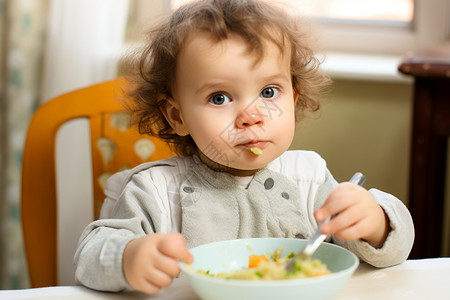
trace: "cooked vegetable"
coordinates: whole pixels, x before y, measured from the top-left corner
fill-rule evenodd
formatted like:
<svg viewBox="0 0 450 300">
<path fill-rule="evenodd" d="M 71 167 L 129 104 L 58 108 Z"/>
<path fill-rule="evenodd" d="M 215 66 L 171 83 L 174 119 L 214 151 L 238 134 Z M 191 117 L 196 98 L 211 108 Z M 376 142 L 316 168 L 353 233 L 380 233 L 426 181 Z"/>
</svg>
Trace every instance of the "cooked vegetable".
<svg viewBox="0 0 450 300">
<path fill-rule="evenodd" d="M 269 259 L 264 255 L 250 255 L 249 258 L 248 268 L 257 268 L 263 260 L 264 261 L 269 262 Z"/>
<path fill-rule="evenodd" d="M 326 265 L 317 259 L 305 258 L 300 258 L 296 260 L 293 270 L 289 272 L 283 267 L 285 263 L 294 253 L 290 253 L 284 257 L 281 257 L 282 246 L 269 255 L 270 261 L 266 255 L 259 255 L 253 254 L 249 256 L 248 268 L 234 271 L 213 274 L 208 271 L 198 270 L 197 273 L 213 277 L 229 279 L 258 280 L 277 280 L 292 279 L 323 276 L 323 275 L 331 274 Z"/>
<path fill-rule="evenodd" d="M 264 153 L 263 152 L 261 148 L 257 147 L 253 147 L 249 150 L 252 150 L 250 151 L 256 155 L 260 155 Z"/>
</svg>

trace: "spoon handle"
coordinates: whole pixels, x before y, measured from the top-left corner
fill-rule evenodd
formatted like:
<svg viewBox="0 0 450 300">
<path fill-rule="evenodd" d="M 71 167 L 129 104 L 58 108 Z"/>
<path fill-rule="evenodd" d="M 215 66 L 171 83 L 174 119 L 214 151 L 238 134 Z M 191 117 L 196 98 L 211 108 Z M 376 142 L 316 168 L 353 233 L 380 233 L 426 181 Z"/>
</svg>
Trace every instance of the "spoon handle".
<svg viewBox="0 0 450 300">
<path fill-rule="evenodd" d="M 365 177 L 362 173 L 358 172 L 356 172 L 349 181 L 351 183 L 361 186 L 363 185 L 366 179 Z"/>
<path fill-rule="evenodd" d="M 326 239 L 327 235 L 321 233 L 321 227 L 332 219 L 330 215 L 325 221 L 321 222 L 316 232 L 301 250 L 292 258 L 287 262 L 285 267 L 287 270 L 291 270 L 297 257 L 311 256 L 315 252 L 322 242 Z M 349 181 L 351 183 L 362 186 L 365 181 L 365 177 L 361 172 L 356 172 Z"/>
<path fill-rule="evenodd" d="M 331 220 L 331 216 L 330 215 L 327 219 L 319 224 L 318 230 L 316 232 L 307 244 L 302 250 L 301 252 L 307 255 L 311 256 L 324 240 L 326 239 L 327 235 L 321 233 L 321 229 L 323 225 L 327 223 Z M 358 172 L 356 172 L 349 181 L 351 183 L 362 186 L 365 181 L 365 177 L 362 173 Z"/>
</svg>

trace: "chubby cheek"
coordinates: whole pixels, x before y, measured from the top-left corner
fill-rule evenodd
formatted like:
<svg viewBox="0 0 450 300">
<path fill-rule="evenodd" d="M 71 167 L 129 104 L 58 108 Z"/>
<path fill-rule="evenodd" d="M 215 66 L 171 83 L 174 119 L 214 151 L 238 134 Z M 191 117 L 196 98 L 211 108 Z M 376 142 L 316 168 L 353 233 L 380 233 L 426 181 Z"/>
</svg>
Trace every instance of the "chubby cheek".
<svg viewBox="0 0 450 300">
<path fill-rule="evenodd" d="M 207 132 L 203 135 L 199 136 L 199 134 L 194 138 L 193 136 L 193 138 L 197 145 L 200 151 L 201 151 L 206 155 L 211 158 L 208 154 L 212 152 L 223 152 L 223 148 L 225 147 L 225 144 L 219 139 L 217 134 L 211 134 L 211 132 Z"/>
<path fill-rule="evenodd" d="M 190 131 L 191 135 L 200 151 L 201 151 L 208 156 L 206 153 L 207 151 L 211 151 L 218 147 L 215 151 L 217 151 L 225 146 L 226 146 L 224 142 L 222 137 L 224 133 L 224 129 L 216 122 L 210 121 L 211 122 L 201 123 L 205 125 L 197 126 Z"/>
<path fill-rule="evenodd" d="M 240 153 L 235 153 L 237 150 L 232 147 L 233 131 L 230 127 L 227 129 L 226 125 L 229 125 L 216 120 L 216 122 L 204 123 L 205 125 L 197 128 L 197 130 L 193 131 L 191 135 L 200 151 L 210 159 L 215 162 L 223 165 L 230 166 L 230 163 L 236 159 L 235 155 Z"/>
<path fill-rule="evenodd" d="M 295 126 L 296 128 L 295 118 L 287 122 L 286 123 L 285 121 L 283 125 L 282 123 L 279 129 L 280 134 L 280 138 L 282 141 L 282 143 L 286 145 L 287 143 L 287 147 L 289 147 L 293 140 L 295 133 Z"/>
<path fill-rule="evenodd" d="M 274 121 L 270 124 L 271 128 L 275 134 L 275 138 L 278 139 L 278 143 L 281 145 L 287 145 L 288 148 L 292 142 L 294 136 L 296 124 L 295 119 L 295 114 L 293 105 L 288 105 L 283 108 L 282 114 L 279 119 Z"/>
</svg>

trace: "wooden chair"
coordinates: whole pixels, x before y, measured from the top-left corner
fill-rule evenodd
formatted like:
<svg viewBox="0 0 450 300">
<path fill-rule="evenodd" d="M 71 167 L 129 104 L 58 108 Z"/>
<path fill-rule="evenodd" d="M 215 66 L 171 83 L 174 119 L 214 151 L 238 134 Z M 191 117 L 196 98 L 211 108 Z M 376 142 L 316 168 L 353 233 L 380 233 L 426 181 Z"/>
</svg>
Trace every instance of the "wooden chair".
<svg viewBox="0 0 450 300">
<path fill-rule="evenodd" d="M 445 192 L 448 145 L 450 134 L 450 43 L 429 47 L 407 53 L 398 68 L 400 72 L 414 78 L 412 138 L 411 136 L 409 187 L 409 207 L 415 226 L 415 242 L 411 252 L 410 258 L 428 258 L 442 256 L 445 208 Z"/>
<path fill-rule="evenodd" d="M 58 129 L 67 121 L 78 118 L 88 118 L 90 126 L 93 179 L 93 196 L 94 202 L 92 206 L 94 218 L 97 219 L 104 199 L 103 185 L 109 175 L 126 168 L 131 168 L 143 162 L 167 158 L 174 156 L 165 143 L 156 138 L 140 135 L 134 127 L 129 128 L 128 116 L 118 100 L 124 97 L 123 89 L 125 82 L 124 78 L 95 85 L 66 94 L 53 99 L 41 106 L 35 113 L 29 126 L 23 156 L 21 201 L 21 214 L 25 248 L 30 278 L 32 287 L 41 287 L 58 285 L 57 248 L 57 201 L 55 167 L 55 140 Z"/>
</svg>

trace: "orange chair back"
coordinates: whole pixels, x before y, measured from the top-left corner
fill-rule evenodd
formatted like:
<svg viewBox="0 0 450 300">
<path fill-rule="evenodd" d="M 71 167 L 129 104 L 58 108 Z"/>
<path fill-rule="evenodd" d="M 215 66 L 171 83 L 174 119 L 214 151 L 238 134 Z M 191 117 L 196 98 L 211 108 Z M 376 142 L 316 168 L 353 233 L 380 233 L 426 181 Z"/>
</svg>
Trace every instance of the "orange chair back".
<svg viewBox="0 0 450 300">
<path fill-rule="evenodd" d="M 24 149 L 22 167 L 21 214 L 25 248 L 30 278 L 32 287 L 58 286 L 57 255 L 57 202 L 55 168 L 55 140 L 58 129 L 69 120 L 80 118 L 88 118 L 90 126 L 93 179 L 93 202 L 92 206 L 94 218 L 97 219 L 104 199 L 103 189 L 106 179 L 111 175 L 120 170 L 133 167 L 146 161 L 152 161 L 171 157 L 174 155 L 165 143 L 155 137 L 139 135 L 135 127 L 129 127 L 129 118 L 120 102 L 124 97 L 125 79 L 118 79 L 95 85 L 66 94 L 53 99 L 38 108 L 33 117 L 29 126 Z"/>
</svg>

